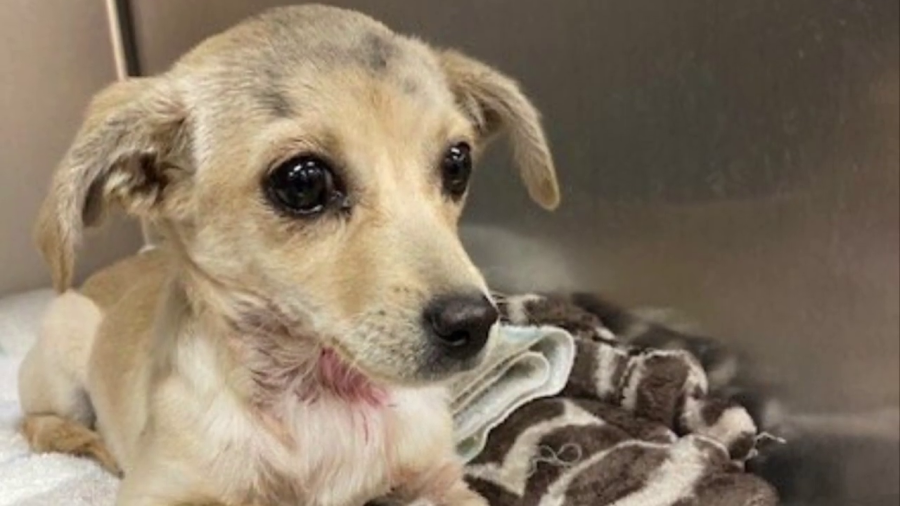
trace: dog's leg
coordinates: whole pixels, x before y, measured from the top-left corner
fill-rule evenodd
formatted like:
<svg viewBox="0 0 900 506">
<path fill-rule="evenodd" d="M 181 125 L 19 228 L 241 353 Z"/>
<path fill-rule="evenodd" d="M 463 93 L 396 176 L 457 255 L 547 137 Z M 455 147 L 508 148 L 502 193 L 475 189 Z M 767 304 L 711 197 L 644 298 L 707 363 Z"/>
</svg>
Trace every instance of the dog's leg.
<svg viewBox="0 0 900 506">
<path fill-rule="evenodd" d="M 414 474 L 389 497 L 375 501 L 373 504 L 380 506 L 489 506 L 487 500 L 469 488 L 463 477 L 462 467 L 455 457 L 449 457 L 444 461 Z"/>
<path fill-rule="evenodd" d="M 233 502 L 217 496 L 205 486 L 203 477 L 205 470 L 181 462 L 173 456 L 160 454 L 144 445 L 139 445 L 139 459 L 125 476 L 119 488 L 114 506 L 235 506 Z M 254 504 L 242 504 L 239 506 L 262 506 Z"/>
<path fill-rule="evenodd" d="M 482 496 L 470 489 L 464 480 L 460 479 L 454 486 L 440 494 L 434 499 L 429 499 L 437 506 L 489 506 L 489 503 Z"/>
<path fill-rule="evenodd" d="M 470 489 L 464 482 L 460 481 L 458 486 L 441 494 L 439 498 L 435 499 L 424 497 L 412 499 L 395 495 L 370 502 L 365 506 L 489 506 L 489 503 L 481 496 Z"/>
<path fill-rule="evenodd" d="M 85 391 L 86 368 L 94 335 L 102 317 L 99 309 L 89 298 L 71 290 L 53 300 L 45 313 L 38 341 L 26 356 L 19 370 L 19 391 L 22 408 L 26 415 L 20 429 L 34 452 L 58 452 L 92 458 L 113 474 L 120 475 L 119 467 L 98 434 L 89 428 L 93 424 L 94 416 L 90 401 Z"/>
<path fill-rule="evenodd" d="M 57 452 L 90 458 L 96 461 L 105 469 L 116 476 L 120 476 L 121 472 L 114 458 L 108 450 L 99 435 L 80 423 L 54 415 L 28 415 L 23 421 L 21 430 L 32 450 L 39 453 L 46 452 Z"/>
<path fill-rule="evenodd" d="M 55 298 L 50 304 L 42 318 L 40 333 L 37 341 L 25 357 L 19 370 L 19 397 L 23 412 L 27 415 L 53 414 L 89 426 L 93 423 L 94 414 L 86 390 L 87 363 L 90 355 L 95 334 L 102 320 L 101 311 L 93 301 L 77 292 L 69 291 Z"/>
</svg>

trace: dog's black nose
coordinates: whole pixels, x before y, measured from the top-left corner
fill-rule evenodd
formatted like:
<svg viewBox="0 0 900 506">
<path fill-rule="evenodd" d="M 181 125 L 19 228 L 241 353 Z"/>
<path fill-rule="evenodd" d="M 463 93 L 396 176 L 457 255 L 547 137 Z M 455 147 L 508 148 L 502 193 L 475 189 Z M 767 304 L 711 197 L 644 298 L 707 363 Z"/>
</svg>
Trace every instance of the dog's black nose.
<svg viewBox="0 0 900 506">
<path fill-rule="evenodd" d="M 458 295 L 446 296 L 434 299 L 425 309 L 424 316 L 434 340 L 441 348 L 443 352 L 459 359 L 469 358 L 476 355 L 485 347 L 491 328 L 498 319 L 499 315 L 497 309 L 487 298 L 480 294 Z"/>
</svg>

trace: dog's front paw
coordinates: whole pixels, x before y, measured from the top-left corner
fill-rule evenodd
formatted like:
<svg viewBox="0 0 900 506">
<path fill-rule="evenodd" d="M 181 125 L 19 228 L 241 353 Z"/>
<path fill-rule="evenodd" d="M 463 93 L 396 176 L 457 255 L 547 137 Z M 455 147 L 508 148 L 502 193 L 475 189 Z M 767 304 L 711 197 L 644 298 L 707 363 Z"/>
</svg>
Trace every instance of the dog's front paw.
<svg viewBox="0 0 900 506">
<path fill-rule="evenodd" d="M 469 487 L 463 478 L 462 467 L 457 461 L 449 461 L 443 465 L 437 465 L 419 474 L 412 480 L 399 487 L 388 497 L 370 503 L 365 506 L 489 506 L 489 502 Z"/>
<path fill-rule="evenodd" d="M 427 502 L 422 503 L 422 506 L 489 506 L 489 502 L 479 494 L 469 488 L 464 481 L 460 481 L 437 500 L 431 503 Z"/>
<path fill-rule="evenodd" d="M 430 499 L 421 498 L 405 504 L 402 506 L 489 506 L 489 503 L 482 497 L 476 493 L 469 491 L 469 493 L 455 498 L 448 498 L 440 503 Z M 373 502 L 366 506 L 386 506 L 388 503 Z"/>
</svg>

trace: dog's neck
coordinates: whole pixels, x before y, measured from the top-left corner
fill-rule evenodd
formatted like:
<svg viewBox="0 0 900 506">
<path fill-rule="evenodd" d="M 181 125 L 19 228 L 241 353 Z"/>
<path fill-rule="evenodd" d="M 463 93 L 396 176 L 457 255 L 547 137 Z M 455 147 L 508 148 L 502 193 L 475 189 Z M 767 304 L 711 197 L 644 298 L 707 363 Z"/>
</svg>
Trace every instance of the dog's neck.
<svg viewBox="0 0 900 506">
<path fill-rule="evenodd" d="M 388 389 L 381 386 L 346 361 L 333 349 L 322 345 L 311 339 L 281 334 L 253 334 L 236 334 L 229 343 L 241 364 L 249 373 L 253 383 L 251 399 L 258 407 L 272 407 L 281 403 L 299 401 L 306 404 L 314 404 L 324 400 L 340 402 L 349 406 L 382 408 L 389 399 Z"/>
<path fill-rule="evenodd" d="M 383 406 L 388 399 L 388 393 L 386 389 L 377 385 L 374 381 L 344 360 L 335 350 L 328 348 L 322 348 L 316 365 L 317 379 L 312 391 L 300 397 L 309 400 L 314 400 L 317 394 L 325 394 L 330 395 L 350 403 L 360 403 L 372 406 Z"/>
<path fill-rule="evenodd" d="M 248 295 L 232 293 L 222 286 L 214 286 L 201 273 L 183 276 L 173 280 L 171 289 L 180 293 L 175 298 L 183 301 L 184 308 L 203 329 L 199 333 L 222 344 L 232 357 L 230 361 L 237 375 L 250 379 L 237 392 L 259 408 L 270 410 L 286 402 L 311 404 L 326 400 L 364 408 L 380 408 L 387 404 L 390 397 L 388 388 L 380 385 L 342 357 L 339 352 L 311 334 L 302 322 L 290 322 L 276 305 Z"/>
</svg>

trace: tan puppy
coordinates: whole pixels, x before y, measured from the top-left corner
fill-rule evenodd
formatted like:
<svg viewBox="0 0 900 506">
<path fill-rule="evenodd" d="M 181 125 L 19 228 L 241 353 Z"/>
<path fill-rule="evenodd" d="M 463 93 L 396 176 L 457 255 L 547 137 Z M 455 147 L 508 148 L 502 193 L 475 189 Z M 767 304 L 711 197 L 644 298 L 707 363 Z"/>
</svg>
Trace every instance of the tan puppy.
<svg viewBox="0 0 900 506">
<path fill-rule="evenodd" d="M 425 499 L 439 505 L 484 505 L 463 482 L 440 380 L 477 364 L 498 315 L 483 280 L 456 238 L 472 160 L 492 135 L 506 130 L 530 195 L 545 208 L 555 208 L 559 199 L 555 172 L 536 111 L 509 78 L 458 53 L 435 50 L 354 12 L 319 6 L 273 9 L 201 44 L 165 74 L 112 85 L 94 100 L 84 125 L 57 172 L 37 227 L 37 237 L 61 295 L 49 311 L 41 338 L 23 364 L 20 381 L 25 433 L 35 450 L 88 454 L 124 474 L 119 505 L 250 504 L 357 506 L 380 496 L 395 500 Z M 165 236 L 164 245 L 95 274 L 78 292 L 70 291 L 75 251 L 84 227 L 97 224 L 112 203 L 154 224 Z"/>
</svg>

